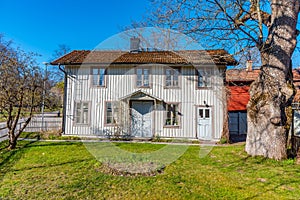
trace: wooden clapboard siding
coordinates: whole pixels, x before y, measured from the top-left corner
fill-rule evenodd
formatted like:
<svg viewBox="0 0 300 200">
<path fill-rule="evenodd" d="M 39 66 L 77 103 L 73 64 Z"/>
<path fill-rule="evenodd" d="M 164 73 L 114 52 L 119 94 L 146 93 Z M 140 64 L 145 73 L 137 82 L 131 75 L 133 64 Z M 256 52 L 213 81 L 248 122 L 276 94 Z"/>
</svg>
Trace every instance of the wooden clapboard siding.
<svg viewBox="0 0 300 200">
<path fill-rule="evenodd" d="M 164 127 L 164 113 L 163 109 L 156 109 L 153 113 L 153 134 L 164 137 L 197 138 L 196 108 L 199 106 L 205 106 L 204 100 L 208 106 L 212 107 L 212 114 L 213 118 L 212 125 L 212 139 L 220 139 L 223 125 L 223 104 L 225 101 L 223 98 L 223 78 L 215 75 L 213 87 L 202 89 L 197 89 L 197 76 L 195 68 L 191 66 L 185 66 L 181 67 L 181 72 L 179 88 L 165 88 L 165 69 L 169 66 L 158 64 L 146 65 L 151 68 L 151 73 L 150 78 L 151 84 L 151 88 L 136 88 L 136 79 L 134 65 L 123 66 L 112 66 L 107 69 L 106 82 L 105 87 L 98 87 L 92 86 L 91 66 L 66 66 L 66 70 L 68 74 L 67 84 L 66 107 L 66 117 L 65 134 L 84 135 L 100 135 L 107 131 L 113 131 L 114 127 L 104 125 L 105 109 L 105 102 L 110 101 L 116 101 L 131 94 L 135 91 L 140 90 L 157 98 L 162 99 L 166 102 L 179 103 L 180 121 L 180 126 L 172 128 Z M 80 126 L 74 124 L 74 106 L 77 101 L 85 101 L 90 103 L 89 111 L 90 115 L 90 122 L 88 125 Z M 163 104 L 156 100 L 158 107 L 163 107 Z M 215 67 L 216 73 L 219 69 Z M 222 69 L 226 66 L 220 66 Z"/>
</svg>

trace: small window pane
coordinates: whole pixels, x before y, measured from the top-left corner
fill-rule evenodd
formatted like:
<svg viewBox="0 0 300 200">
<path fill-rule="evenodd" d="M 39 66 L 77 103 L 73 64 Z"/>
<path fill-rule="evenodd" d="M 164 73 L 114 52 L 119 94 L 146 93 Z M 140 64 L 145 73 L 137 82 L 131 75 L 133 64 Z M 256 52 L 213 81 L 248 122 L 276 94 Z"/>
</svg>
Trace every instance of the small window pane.
<svg viewBox="0 0 300 200">
<path fill-rule="evenodd" d="M 142 75 L 142 71 L 144 70 L 141 69 L 137 69 L 137 73 L 138 75 Z"/>
<path fill-rule="evenodd" d="M 148 87 L 149 85 L 149 76 L 144 76 L 144 86 Z"/>
<path fill-rule="evenodd" d="M 171 75 L 171 70 L 169 69 L 166 70 L 166 75 Z"/>
<path fill-rule="evenodd" d="M 210 114 L 209 109 L 205 109 L 205 118 L 210 118 Z"/>
<path fill-rule="evenodd" d="M 137 74 L 137 84 L 138 86 L 142 86 L 142 75 L 141 74 Z"/>
<path fill-rule="evenodd" d="M 105 69 L 100 69 L 100 72 L 99 77 L 100 75 L 99 80 L 99 84 L 100 86 L 104 86 L 105 78 Z"/>
<path fill-rule="evenodd" d="M 201 109 L 199 109 L 199 114 L 200 118 L 203 118 L 203 110 Z"/>
<path fill-rule="evenodd" d="M 94 75 L 98 75 L 98 69 L 94 69 L 92 70 L 93 74 Z"/>
<path fill-rule="evenodd" d="M 149 75 L 149 69 L 144 69 L 144 73 L 145 77 L 147 75 Z"/>
</svg>

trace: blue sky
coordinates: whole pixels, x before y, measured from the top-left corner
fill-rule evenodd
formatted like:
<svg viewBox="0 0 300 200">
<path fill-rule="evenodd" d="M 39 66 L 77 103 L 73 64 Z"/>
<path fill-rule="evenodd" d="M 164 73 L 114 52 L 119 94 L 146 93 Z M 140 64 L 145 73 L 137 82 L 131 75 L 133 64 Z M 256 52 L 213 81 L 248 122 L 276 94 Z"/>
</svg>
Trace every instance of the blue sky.
<svg viewBox="0 0 300 200">
<path fill-rule="evenodd" d="M 51 58 L 54 50 L 57 49 L 59 44 L 65 44 L 71 47 L 71 49 L 93 49 L 101 42 L 109 37 L 122 31 L 122 27 L 130 25 L 131 20 L 140 20 L 145 13 L 146 9 L 149 4 L 149 0 L 85 0 L 87 1 L 71 0 L 0 0 L 0 33 L 4 34 L 7 40 L 11 39 L 19 46 L 26 51 L 36 52 L 43 55 L 36 60 L 40 63 L 47 61 Z"/>
<path fill-rule="evenodd" d="M 57 49 L 59 44 L 65 44 L 71 47 L 72 50 L 77 49 L 94 49 L 100 43 L 106 39 L 122 31 L 122 27 L 130 25 L 132 20 L 139 21 L 145 14 L 147 9 L 150 5 L 149 0 L 85 0 L 87 1 L 71 0 L 0 0 L 0 34 L 4 34 L 7 40 L 11 39 L 19 46 L 26 51 L 35 52 L 42 55 L 37 60 L 39 64 L 45 61 L 49 62 L 52 57 L 53 52 Z M 294 59 L 294 67 L 300 65 L 300 59 Z M 294 58 L 299 57 L 298 51 Z"/>
</svg>

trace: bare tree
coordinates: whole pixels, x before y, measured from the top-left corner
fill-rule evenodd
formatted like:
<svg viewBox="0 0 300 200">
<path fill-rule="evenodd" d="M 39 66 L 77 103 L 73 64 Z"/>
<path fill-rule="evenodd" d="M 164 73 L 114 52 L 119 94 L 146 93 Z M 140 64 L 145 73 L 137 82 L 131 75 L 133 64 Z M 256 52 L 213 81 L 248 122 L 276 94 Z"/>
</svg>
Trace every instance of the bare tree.
<svg viewBox="0 0 300 200">
<path fill-rule="evenodd" d="M 30 121 L 33 115 L 34 109 L 40 106 L 40 98 L 42 90 L 41 86 L 42 84 L 41 74 L 39 72 L 39 68 L 35 65 L 34 54 L 30 53 L 26 53 L 17 48 L 12 48 L 9 42 L 5 42 L 1 37 L 0 48 L 1 48 L 0 55 L 0 112 L 5 118 L 8 131 L 9 144 L 8 148 L 13 150 L 16 146 L 18 138 Z M 20 124 L 21 119 L 22 123 Z"/>
<path fill-rule="evenodd" d="M 57 83 L 61 81 L 63 81 L 63 73 L 56 67 L 54 68 L 49 68 L 48 78 L 47 82 L 52 86 L 49 87 L 52 87 Z M 71 49 L 68 45 L 64 44 L 59 44 L 57 49 L 55 49 L 52 55 L 52 58 L 48 61 L 50 62 L 59 58 L 67 54 L 71 51 Z"/>
<path fill-rule="evenodd" d="M 253 47 L 258 47 L 261 57 L 261 71 L 259 77 L 251 86 L 250 93 L 251 97 L 248 107 L 248 130 L 246 146 L 246 151 L 251 155 L 261 155 L 270 158 L 279 159 L 283 159 L 287 157 L 287 139 L 289 126 L 287 118 L 292 114 L 286 112 L 286 108 L 290 106 L 294 96 L 295 90 L 292 81 L 292 62 L 291 58 L 296 46 L 298 33 L 296 29 L 299 11 L 299 0 L 289 0 L 287 1 L 277 0 L 176 0 L 154 0 L 150 14 L 142 25 L 164 27 L 178 30 L 200 41 L 209 48 L 223 48 L 231 52 L 237 53 Z"/>
</svg>

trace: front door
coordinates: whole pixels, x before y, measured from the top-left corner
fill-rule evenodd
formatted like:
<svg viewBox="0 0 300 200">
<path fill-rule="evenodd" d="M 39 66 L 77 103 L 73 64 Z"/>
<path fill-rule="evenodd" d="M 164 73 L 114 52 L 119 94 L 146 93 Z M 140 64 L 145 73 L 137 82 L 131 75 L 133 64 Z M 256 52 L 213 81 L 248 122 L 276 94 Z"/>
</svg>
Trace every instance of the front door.
<svg viewBox="0 0 300 200">
<path fill-rule="evenodd" d="M 198 108 L 197 109 L 197 129 L 199 137 L 199 139 L 206 140 L 211 140 L 212 138 L 212 125 L 211 108 L 209 107 L 200 107 Z"/>
<path fill-rule="evenodd" d="M 153 101 L 132 101 L 131 104 L 131 132 L 132 136 L 137 137 L 152 137 L 152 115 L 153 105 Z"/>
</svg>

